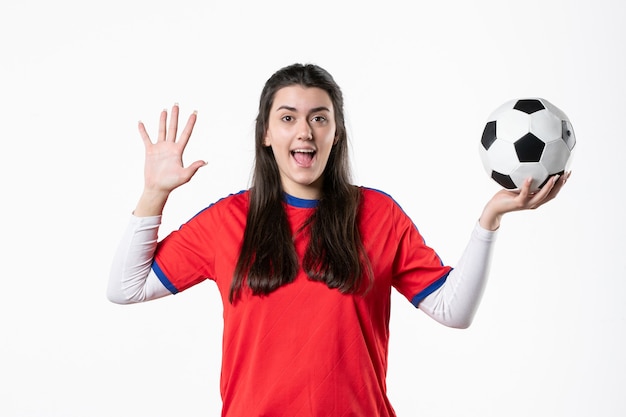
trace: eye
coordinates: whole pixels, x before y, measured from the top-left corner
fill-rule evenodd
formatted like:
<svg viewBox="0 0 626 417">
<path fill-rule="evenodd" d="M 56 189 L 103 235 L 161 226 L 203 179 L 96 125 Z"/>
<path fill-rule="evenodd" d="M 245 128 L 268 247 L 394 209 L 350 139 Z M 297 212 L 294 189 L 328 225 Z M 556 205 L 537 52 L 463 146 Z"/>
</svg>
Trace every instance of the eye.
<svg viewBox="0 0 626 417">
<path fill-rule="evenodd" d="M 315 116 L 310 120 L 313 122 L 321 123 L 325 123 L 327 120 L 328 119 L 324 116 L 318 115 L 319 116 Z"/>
<path fill-rule="evenodd" d="M 285 122 L 289 122 L 293 121 L 293 117 L 290 115 L 286 115 L 282 116 L 281 120 Z"/>
</svg>

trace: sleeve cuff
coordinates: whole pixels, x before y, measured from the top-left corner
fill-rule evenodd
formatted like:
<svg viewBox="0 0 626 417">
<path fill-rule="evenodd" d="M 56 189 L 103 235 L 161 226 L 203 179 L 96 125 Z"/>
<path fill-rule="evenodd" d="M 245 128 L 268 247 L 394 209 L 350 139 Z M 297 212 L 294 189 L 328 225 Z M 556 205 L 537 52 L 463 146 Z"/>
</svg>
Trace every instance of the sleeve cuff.
<svg viewBox="0 0 626 417">
<path fill-rule="evenodd" d="M 484 228 L 480 225 L 479 221 L 477 221 L 474 228 L 473 232 L 473 236 L 478 239 L 484 241 L 492 242 L 496 240 L 498 234 L 499 228 L 493 231 Z"/>
</svg>

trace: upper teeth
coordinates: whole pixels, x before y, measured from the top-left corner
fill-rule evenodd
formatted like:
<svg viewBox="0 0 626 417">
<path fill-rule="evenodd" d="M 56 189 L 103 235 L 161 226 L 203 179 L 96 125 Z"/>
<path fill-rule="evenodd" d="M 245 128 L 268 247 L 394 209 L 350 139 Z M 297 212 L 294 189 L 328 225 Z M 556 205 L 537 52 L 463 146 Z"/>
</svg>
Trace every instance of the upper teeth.
<svg viewBox="0 0 626 417">
<path fill-rule="evenodd" d="M 294 152 L 305 153 L 312 153 L 315 151 L 311 149 L 299 149 L 292 151 L 292 152 L 296 153 Z"/>
</svg>

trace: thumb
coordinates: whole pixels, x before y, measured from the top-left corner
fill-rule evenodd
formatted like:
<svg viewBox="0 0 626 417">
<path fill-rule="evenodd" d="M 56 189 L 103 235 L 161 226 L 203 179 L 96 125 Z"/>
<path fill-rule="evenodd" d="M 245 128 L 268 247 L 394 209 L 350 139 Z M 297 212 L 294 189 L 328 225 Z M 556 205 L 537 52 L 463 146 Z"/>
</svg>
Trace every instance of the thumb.
<svg viewBox="0 0 626 417">
<path fill-rule="evenodd" d="M 200 168 L 207 165 L 208 163 L 204 161 L 200 160 L 198 160 L 189 165 L 185 170 L 186 172 L 187 170 L 187 178 L 191 178 Z"/>
</svg>

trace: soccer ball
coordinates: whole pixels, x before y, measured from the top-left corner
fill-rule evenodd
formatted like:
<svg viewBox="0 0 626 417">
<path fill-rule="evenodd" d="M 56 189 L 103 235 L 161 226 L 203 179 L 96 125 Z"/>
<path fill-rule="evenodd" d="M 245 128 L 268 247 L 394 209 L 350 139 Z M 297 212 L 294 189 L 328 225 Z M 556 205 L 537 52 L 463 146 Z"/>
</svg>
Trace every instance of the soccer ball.
<svg viewBox="0 0 626 417">
<path fill-rule="evenodd" d="M 537 191 L 545 185 L 551 176 L 563 174 L 569 167 L 576 142 L 572 125 L 564 112 L 543 98 L 527 98 L 508 101 L 493 111 L 487 120 L 482 136 L 479 148 L 482 162 L 487 174 L 500 185 L 506 189 L 519 190 L 526 179 L 532 176 L 531 191 Z"/>
</svg>

